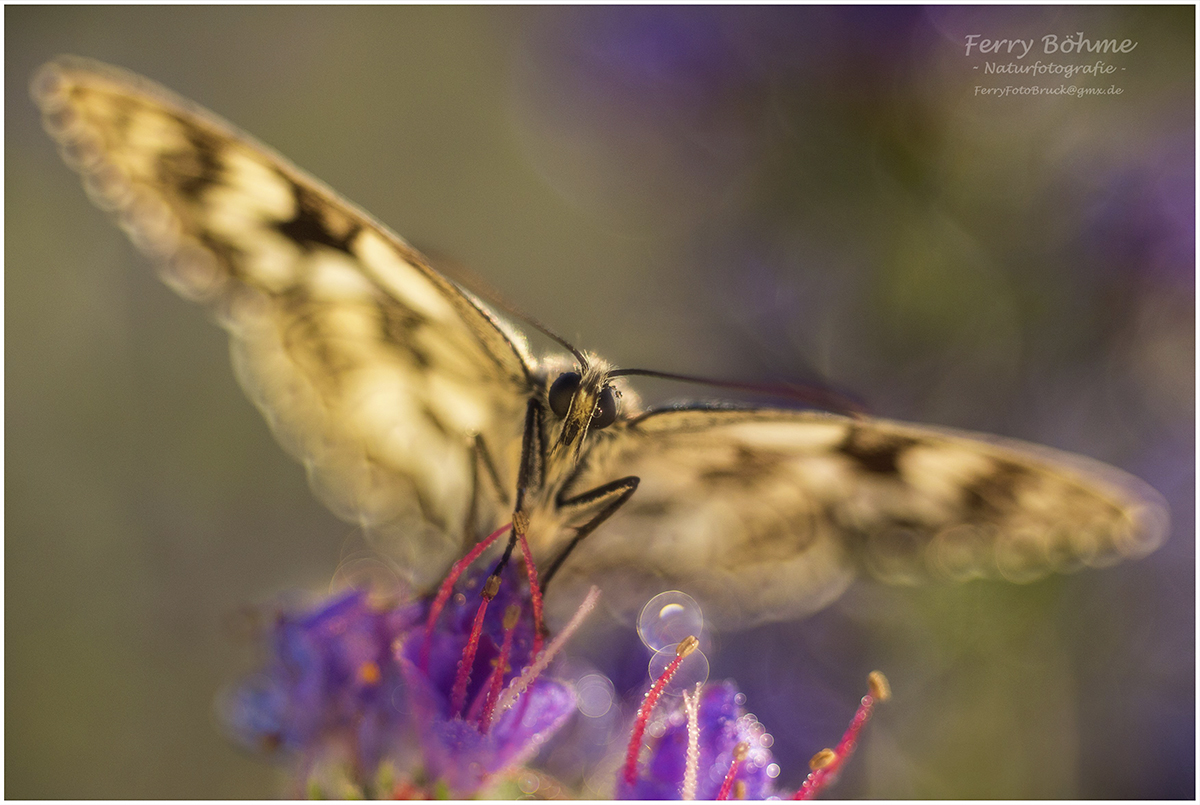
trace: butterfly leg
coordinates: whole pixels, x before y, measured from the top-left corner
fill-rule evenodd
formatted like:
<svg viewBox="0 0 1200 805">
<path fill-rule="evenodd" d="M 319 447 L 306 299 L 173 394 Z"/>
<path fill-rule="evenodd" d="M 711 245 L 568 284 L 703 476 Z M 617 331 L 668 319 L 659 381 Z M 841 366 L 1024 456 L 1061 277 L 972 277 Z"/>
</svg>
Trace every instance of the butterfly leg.
<svg viewBox="0 0 1200 805">
<path fill-rule="evenodd" d="M 570 498 L 559 500 L 557 504 L 560 510 L 580 512 L 600 507 L 598 512 L 582 526 L 575 527 L 576 533 L 569 543 L 553 560 L 542 582 L 543 591 L 572 550 L 586 537 L 610 517 L 632 496 L 638 485 L 640 479 L 636 476 L 628 476 L 600 486 Z"/>
<path fill-rule="evenodd" d="M 545 445 L 543 435 L 544 409 L 538 400 L 530 398 L 527 408 L 522 444 L 522 452 L 519 470 L 511 532 L 504 553 L 484 586 L 484 595 L 491 598 L 498 588 L 500 575 L 506 566 L 518 541 L 525 535 L 528 524 L 528 515 L 524 509 L 526 501 L 526 493 L 540 490 L 544 479 Z"/>
<path fill-rule="evenodd" d="M 500 481 L 486 444 L 481 435 L 477 434 L 472 439 L 473 460 L 472 464 L 470 505 L 464 523 L 463 545 L 466 550 L 478 540 L 477 521 L 480 496 L 490 492 L 500 507 L 505 508 L 511 505 L 507 492 Z M 486 481 L 481 481 L 481 469 L 482 468 Z"/>
<path fill-rule="evenodd" d="M 476 458 L 476 469 L 480 466 L 484 468 L 491 483 L 491 488 L 501 505 L 509 506 L 509 497 L 500 480 L 496 469 L 486 445 L 481 435 L 476 435 L 474 439 L 474 447 Z"/>
</svg>

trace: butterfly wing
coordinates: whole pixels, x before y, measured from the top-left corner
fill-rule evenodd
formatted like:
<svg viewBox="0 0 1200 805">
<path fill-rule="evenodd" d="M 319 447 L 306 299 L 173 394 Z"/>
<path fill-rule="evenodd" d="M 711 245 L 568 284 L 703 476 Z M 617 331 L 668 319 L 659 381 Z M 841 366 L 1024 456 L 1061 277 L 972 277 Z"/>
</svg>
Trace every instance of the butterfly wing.
<svg viewBox="0 0 1200 805">
<path fill-rule="evenodd" d="M 67 57 L 43 67 L 31 85 L 46 126 L 98 205 L 112 212 L 137 246 L 160 264 L 164 279 L 184 296 L 206 303 L 229 333 L 238 378 L 287 449 L 305 462 L 315 489 L 338 514 L 370 528 L 413 571 L 417 583 L 431 582 L 460 549 L 474 490 L 473 436 L 480 434 L 491 449 L 502 488 L 510 489 L 516 477 L 510 460 L 532 380 L 524 342 L 475 300 L 430 268 L 415 249 L 270 150 L 200 108 L 139 77 L 98 63 Z"/>
<path fill-rule="evenodd" d="M 1099 565 L 1153 551 L 1166 534 L 1167 516 L 1162 498 L 1141 481 L 1106 465 L 1046 448 L 969 433 L 811 412 L 695 408 L 653 411 L 615 426 L 593 449 L 570 491 L 579 492 L 628 474 L 641 478 L 636 494 L 602 528 L 582 542 L 561 569 L 561 581 L 599 579 L 608 599 L 631 612 L 660 591 L 677 588 L 695 596 L 713 622 L 742 625 L 800 616 L 830 603 L 860 571 L 892 582 L 993 577 L 1024 581 L 1085 565 Z"/>
</svg>

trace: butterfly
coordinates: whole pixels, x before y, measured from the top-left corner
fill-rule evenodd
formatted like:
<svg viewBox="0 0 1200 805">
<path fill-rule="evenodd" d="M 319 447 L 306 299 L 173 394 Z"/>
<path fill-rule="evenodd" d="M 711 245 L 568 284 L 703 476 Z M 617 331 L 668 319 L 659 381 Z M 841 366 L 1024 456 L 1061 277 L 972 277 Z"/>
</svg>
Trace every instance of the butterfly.
<svg viewBox="0 0 1200 805">
<path fill-rule="evenodd" d="M 359 524 L 425 588 L 482 535 L 509 521 L 525 536 L 552 589 L 597 582 L 614 608 L 633 614 L 655 593 L 675 588 L 693 595 L 718 627 L 794 618 L 828 605 L 860 573 L 895 582 L 996 577 L 1018 581 L 1147 554 L 1164 540 L 1168 519 L 1163 498 L 1140 480 L 1099 462 L 1039 446 L 972 433 L 827 412 L 698 404 L 643 409 L 626 372 L 588 351 L 535 358 L 525 337 L 479 298 L 442 275 L 400 237 L 268 148 L 207 111 L 138 76 L 92 61 L 66 56 L 41 68 L 30 87 L 46 128 L 96 204 L 109 212 L 176 291 L 206 306 L 229 333 L 236 375 L 285 448 L 305 463 L 314 490 L 338 515 Z"/>
</svg>

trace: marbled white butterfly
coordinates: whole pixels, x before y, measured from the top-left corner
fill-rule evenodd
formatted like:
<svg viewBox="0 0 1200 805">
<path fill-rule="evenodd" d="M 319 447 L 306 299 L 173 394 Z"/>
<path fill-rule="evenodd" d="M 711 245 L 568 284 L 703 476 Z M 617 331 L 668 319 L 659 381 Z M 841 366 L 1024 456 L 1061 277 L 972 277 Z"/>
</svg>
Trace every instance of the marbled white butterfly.
<svg viewBox="0 0 1200 805">
<path fill-rule="evenodd" d="M 98 206 L 113 212 L 134 243 L 161 266 L 165 280 L 185 297 L 206 303 L 230 334 L 237 376 L 286 448 L 305 463 L 315 490 L 338 514 L 365 527 L 425 586 L 438 579 L 465 546 L 509 519 L 526 533 L 543 574 L 558 588 L 584 579 L 601 585 L 608 601 L 630 612 L 663 589 L 677 588 L 696 596 L 717 624 L 746 624 L 807 614 L 836 598 L 859 570 L 893 581 L 996 576 L 1017 580 L 1148 553 L 1165 537 L 1167 518 L 1162 498 L 1144 483 L 1111 467 L 1046 448 L 969 433 L 819 412 L 704 405 L 643 410 L 623 373 L 589 351 L 537 360 L 521 335 L 477 298 L 437 272 L 401 238 L 275 153 L 211 114 L 138 76 L 94 62 L 65 57 L 41 69 L 31 86 L 48 130 Z"/>
</svg>

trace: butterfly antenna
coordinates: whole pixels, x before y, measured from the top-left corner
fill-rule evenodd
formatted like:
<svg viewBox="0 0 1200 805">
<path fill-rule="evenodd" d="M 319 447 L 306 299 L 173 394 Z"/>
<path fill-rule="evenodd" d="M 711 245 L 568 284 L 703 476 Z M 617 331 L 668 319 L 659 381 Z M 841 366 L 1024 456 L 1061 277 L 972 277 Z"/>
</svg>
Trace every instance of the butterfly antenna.
<svg viewBox="0 0 1200 805">
<path fill-rule="evenodd" d="M 860 401 L 842 392 L 823 386 L 786 383 L 758 383 L 717 380 L 703 377 L 643 369 L 619 369 L 610 373 L 610 377 L 625 376 L 641 376 L 700 384 L 718 388 L 746 391 L 796 401 L 828 411 L 860 417 L 868 413 L 866 406 Z"/>
<path fill-rule="evenodd" d="M 864 404 L 844 393 L 819 385 L 750 383 L 718 380 L 696 376 L 642 369 L 620 369 L 610 373 L 609 377 L 626 376 L 642 376 L 693 383 L 719 388 L 746 391 L 795 401 L 829 411 L 851 415 L 863 415 L 868 412 Z M 508 301 L 496 290 L 474 272 L 453 258 L 425 252 L 435 267 L 454 282 L 498 310 L 526 323 L 571 352 L 582 368 L 589 364 L 585 355 L 566 340 Z"/>
<path fill-rule="evenodd" d="M 584 354 L 563 338 L 554 333 L 531 316 L 519 312 L 511 308 L 508 308 L 504 311 L 521 319 L 571 352 L 579 363 L 581 368 L 587 367 L 588 362 Z"/>
<path fill-rule="evenodd" d="M 454 259 L 424 252 L 435 268 L 465 290 L 478 297 L 501 312 L 526 323 L 571 352 L 582 368 L 589 365 L 585 355 L 566 340 L 552 331 L 535 318 L 521 310 L 505 298 L 477 274 Z"/>
</svg>

